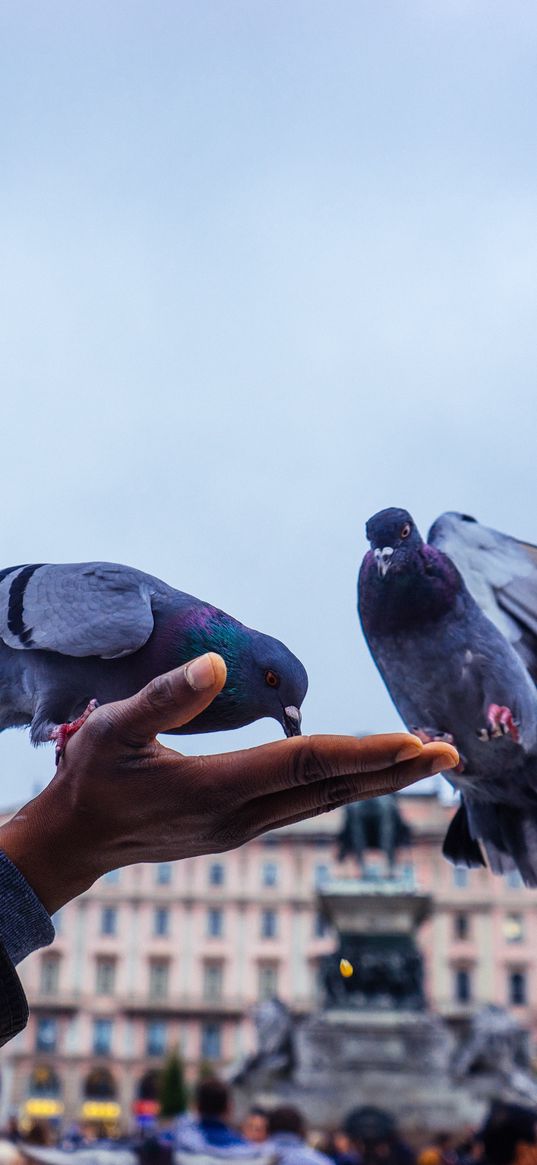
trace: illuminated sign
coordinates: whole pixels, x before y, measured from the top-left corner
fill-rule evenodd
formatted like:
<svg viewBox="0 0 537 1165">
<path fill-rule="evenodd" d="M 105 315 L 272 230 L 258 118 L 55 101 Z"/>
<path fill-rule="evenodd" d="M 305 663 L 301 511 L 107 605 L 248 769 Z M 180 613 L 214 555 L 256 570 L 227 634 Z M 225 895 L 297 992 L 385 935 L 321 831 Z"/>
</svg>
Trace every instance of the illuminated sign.
<svg viewBox="0 0 537 1165">
<path fill-rule="evenodd" d="M 87 1101 L 82 1105 L 81 1114 L 83 1118 L 91 1120 L 115 1120 L 119 1118 L 121 1114 L 121 1107 L 118 1103 L 109 1101 Z"/>
<path fill-rule="evenodd" d="M 133 1114 L 140 1116 L 158 1116 L 160 1112 L 160 1105 L 158 1101 L 152 1100 L 137 1100 L 133 1102 Z"/>
<path fill-rule="evenodd" d="M 64 1106 L 62 1102 L 53 1099 L 41 1098 L 29 1098 L 26 1102 L 24 1108 L 25 1112 L 29 1115 L 39 1117 L 50 1117 L 62 1115 L 64 1111 Z"/>
</svg>

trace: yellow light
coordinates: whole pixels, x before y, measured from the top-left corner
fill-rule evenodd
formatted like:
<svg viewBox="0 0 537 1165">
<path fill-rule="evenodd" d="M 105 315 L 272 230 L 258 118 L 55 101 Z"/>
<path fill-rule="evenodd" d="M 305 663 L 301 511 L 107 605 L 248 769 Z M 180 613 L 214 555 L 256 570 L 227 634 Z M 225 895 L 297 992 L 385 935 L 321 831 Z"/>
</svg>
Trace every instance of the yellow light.
<svg viewBox="0 0 537 1165">
<path fill-rule="evenodd" d="M 354 972 L 354 968 L 352 964 L 346 959 L 342 958 L 340 961 L 339 968 L 341 975 L 345 978 L 350 978 Z"/>
<path fill-rule="evenodd" d="M 82 1106 L 82 1110 L 81 1114 L 83 1118 L 101 1120 L 113 1120 L 119 1118 L 121 1111 L 121 1107 L 118 1103 L 112 1102 L 86 1101 Z"/>
<path fill-rule="evenodd" d="M 41 1098 L 29 1098 L 25 1104 L 25 1110 L 28 1115 L 46 1117 L 59 1115 L 63 1114 L 64 1108 L 63 1103 L 57 1100 Z"/>
</svg>

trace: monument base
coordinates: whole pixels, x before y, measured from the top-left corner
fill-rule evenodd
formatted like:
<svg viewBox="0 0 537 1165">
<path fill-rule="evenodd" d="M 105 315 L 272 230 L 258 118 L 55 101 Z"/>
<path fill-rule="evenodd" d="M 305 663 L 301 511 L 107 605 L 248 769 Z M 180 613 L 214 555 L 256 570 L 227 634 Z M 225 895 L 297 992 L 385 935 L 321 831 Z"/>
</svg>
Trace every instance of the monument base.
<svg viewBox="0 0 537 1165">
<path fill-rule="evenodd" d="M 365 1012 L 333 1010 L 307 1019 L 295 1028 L 297 1066 L 290 1079 L 257 1081 L 255 1090 L 239 1089 L 239 1105 L 245 1108 L 250 1104 L 293 1104 L 303 1112 L 311 1128 L 336 1128 L 353 1108 L 366 1104 L 385 1109 L 394 1116 L 403 1135 L 412 1138 L 413 1134 L 435 1133 L 443 1129 L 462 1129 L 466 1126 L 479 1124 L 487 1110 L 487 1098 L 470 1095 L 467 1085 L 456 1087 L 450 1073 L 452 1039 L 441 1020 L 427 1013 L 405 1012 Z"/>
</svg>

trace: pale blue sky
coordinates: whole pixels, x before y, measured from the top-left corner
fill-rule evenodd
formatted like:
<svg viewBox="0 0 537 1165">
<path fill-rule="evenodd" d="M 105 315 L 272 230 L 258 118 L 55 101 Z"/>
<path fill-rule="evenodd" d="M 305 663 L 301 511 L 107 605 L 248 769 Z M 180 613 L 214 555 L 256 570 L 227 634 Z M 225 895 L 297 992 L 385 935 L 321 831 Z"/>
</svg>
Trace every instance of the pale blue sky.
<svg viewBox="0 0 537 1165">
<path fill-rule="evenodd" d="M 486 522 L 537 541 L 535 400 L 537 277 L 536 182 L 537 10 L 532 0 L 405 0 L 401 2 L 190 0 L 13 0 L 0 7 L 0 318 L 2 383 L 2 564 L 101 558 L 132 563 L 222 606 L 250 624 L 283 638 L 308 666 L 311 687 L 304 709 L 305 730 L 348 732 L 396 728 L 397 718 L 360 639 L 355 612 L 355 575 L 365 547 L 364 521 L 383 505 L 407 505 L 423 529 L 442 509 L 465 509 Z M 10 732 L 0 738 L 1 803 L 14 802 L 52 772 L 52 752 L 33 753 L 25 735 Z M 186 739 L 185 750 L 233 747 L 278 736 L 277 725 L 268 723 L 222 738 Z"/>
</svg>

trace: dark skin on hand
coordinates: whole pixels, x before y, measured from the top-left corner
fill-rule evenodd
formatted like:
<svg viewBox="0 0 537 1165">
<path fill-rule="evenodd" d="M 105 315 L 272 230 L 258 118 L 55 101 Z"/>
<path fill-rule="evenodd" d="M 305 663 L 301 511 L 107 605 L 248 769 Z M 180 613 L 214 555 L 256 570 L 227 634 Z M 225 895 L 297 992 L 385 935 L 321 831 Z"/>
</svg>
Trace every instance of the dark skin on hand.
<svg viewBox="0 0 537 1165">
<path fill-rule="evenodd" d="M 232 849 L 265 832 L 354 801 L 393 792 L 458 763 L 457 750 L 443 743 L 424 744 L 404 732 L 362 738 L 323 735 L 298 737 L 243 750 L 212 756 L 186 757 L 156 741 L 156 734 L 188 722 L 206 708 L 225 685 L 226 667 L 221 656 L 210 653 L 155 679 L 134 697 L 98 708 L 68 742 L 52 782 L 0 829 L 0 847 L 18 867 L 50 914 L 91 886 L 96 879 L 112 869 L 136 863 L 169 861 Z"/>
</svg>

